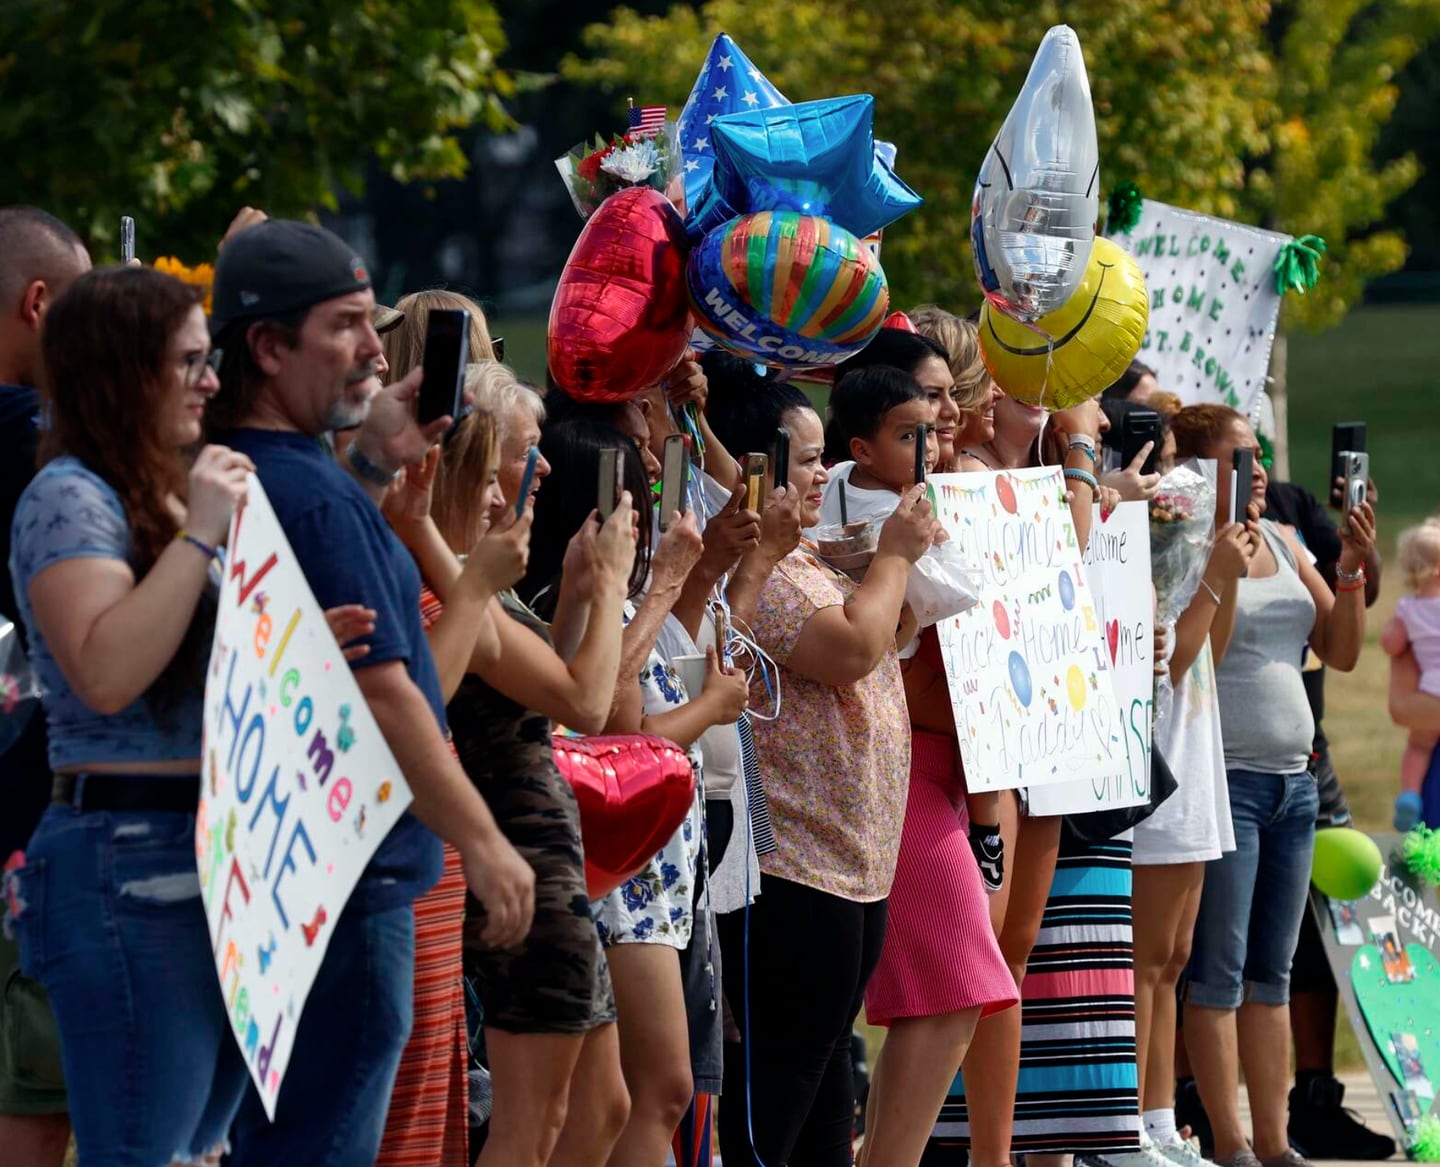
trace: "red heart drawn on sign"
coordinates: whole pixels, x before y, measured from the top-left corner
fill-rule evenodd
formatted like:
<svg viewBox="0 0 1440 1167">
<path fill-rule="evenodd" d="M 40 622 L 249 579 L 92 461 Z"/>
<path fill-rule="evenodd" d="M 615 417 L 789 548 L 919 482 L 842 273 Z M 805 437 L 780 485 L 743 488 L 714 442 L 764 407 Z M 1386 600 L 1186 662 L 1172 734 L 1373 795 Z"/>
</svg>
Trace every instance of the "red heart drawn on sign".
<svg viewBox="0 0 1440 1167">
<path fill-rule="evenodd" d="M 1116 660 L 1119 631 L 1119 627 L 1118 620 L 1111 620 L 1106 625 L 1106 632 L 1109 650 L 1113 665 Z"/>
</svg>

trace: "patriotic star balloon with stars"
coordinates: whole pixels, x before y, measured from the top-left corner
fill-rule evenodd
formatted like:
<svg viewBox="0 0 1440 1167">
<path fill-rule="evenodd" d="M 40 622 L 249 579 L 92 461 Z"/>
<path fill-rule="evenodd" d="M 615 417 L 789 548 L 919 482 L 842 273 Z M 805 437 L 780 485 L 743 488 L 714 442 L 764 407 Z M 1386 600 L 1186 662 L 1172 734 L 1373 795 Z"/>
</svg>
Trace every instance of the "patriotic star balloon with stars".
<svg viewBox="0 0 1440 1167">
<path fill-rule="evenodd" d="M 716 118 L 726 114 L 784 106 L 790 103 L 747 57 L 728 34 L 722 33 L 715 39 L 679 119 L 678 128 L 684 163 L 686 203 L 693 208 L 710 181 L 715 159 L 710 130 Z"/>
</svg>

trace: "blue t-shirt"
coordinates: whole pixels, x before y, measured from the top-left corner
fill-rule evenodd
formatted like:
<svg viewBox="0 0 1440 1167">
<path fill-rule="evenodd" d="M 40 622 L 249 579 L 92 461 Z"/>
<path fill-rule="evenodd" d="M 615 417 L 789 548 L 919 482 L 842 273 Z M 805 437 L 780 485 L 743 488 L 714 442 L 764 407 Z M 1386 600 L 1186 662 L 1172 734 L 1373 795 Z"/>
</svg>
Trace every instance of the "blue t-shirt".
<svg viewBox="0 0 1440 1167">
<path fill-rule="evenodd" d="M 73 457 L 64 456 L 47 463 L 24 490 L 15 509 L 11 532 L 10 570 L 14 583 L 15 599 L 26 630 L 30 663 L 42 686 L 49 737 L 49 757 L 52 768 L 123 762 L 154 762 L 201 758 L 202 692 L 198 687 L 164 718 L 157 720 L 144 696 L 117 714 L 96 713 L 74 693 L 35 623 L 29 593 L 31 581 L 45 569 L 63 561 L 80 558 L 102 558 L 132 562 L 130 527 L 122 502 L 112 487 Z"/>
<path fill-rule="evenodd" d="M 376 611 L 375 632 L 364 641 L 371 651 L 353 665 L 357 669 L 399 660 L 425 696 L 443 732 L 445 725 L 444 703 L 439 680 L 422 624 L 420 604 L 421 579 L 416 565 L 359 484 L 339 466 L 317 439 L 295 432 L 243 429 L 216 436 L 218 442 L 250 457 L 301 568 L 322 609 L 360 603 Z M 377 849 L 351 900 L 364 911 L 381 911 L 409 902 L 439 881 L 443 859 L 439 839 L 407 812 Z"/>
</svg>

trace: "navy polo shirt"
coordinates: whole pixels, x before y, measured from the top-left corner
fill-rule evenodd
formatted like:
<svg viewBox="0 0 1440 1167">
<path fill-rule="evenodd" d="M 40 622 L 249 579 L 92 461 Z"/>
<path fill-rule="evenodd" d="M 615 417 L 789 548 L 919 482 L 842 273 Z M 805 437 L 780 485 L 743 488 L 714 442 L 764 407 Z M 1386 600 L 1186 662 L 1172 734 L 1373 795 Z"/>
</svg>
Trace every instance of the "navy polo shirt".
<svg viewBox="0 0 1440 1167">
<path fill-rule="evenodd" d="M 375 610 L 375 632 L 363 641 L 371 651 L 352 666 L 358 669 L 400 660 L 425 697 L 442 732 L 447 724 L 440 682 L 422 625 L 420 606 L 421 577 L 415 563 L 360 485 L 337 464 L 317 438 L 296 432 L 240 429 L 216 436 L 215 441 L 249 456 L 308 582 L 322 609 L 357 603 Z M 351 900 L 366 911 L 380 911 L 406 904 L 432 887 L 440 877 L 443 859 L 439 839 L 408 812 L 392 829 L 373 856 Z"/>
</svg>

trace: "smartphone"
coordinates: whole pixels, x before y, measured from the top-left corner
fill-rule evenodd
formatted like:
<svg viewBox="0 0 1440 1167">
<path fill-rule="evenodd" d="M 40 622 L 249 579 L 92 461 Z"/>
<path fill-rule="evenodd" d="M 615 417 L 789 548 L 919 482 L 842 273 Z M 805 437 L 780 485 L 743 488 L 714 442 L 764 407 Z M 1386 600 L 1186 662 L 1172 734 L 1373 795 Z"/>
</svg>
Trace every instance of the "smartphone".
<svg viewBox="0 0 1440 1167">
<path fill-rule="evenodd" d="M 1333 508 L 1342 510 L 1345 497 L 1342 487 L 1336 481 L 1346 477 L 1347 468 L 1344 460 L 1347 453 L 1363 453 L 1367 451 L 1366 422 L 1337 423 L 1332 429 L 1332 457 L 1329 494 L 1330 504 Z"/>
<path fill-rule="evenodd" d="M 1248 518 L 1248 506 L 1253 496 L 1253 475 L 1254 453 L 1251 449 L 1236 449 L 1233 453 L 1233 459 L 1231 475 L 1231 511 L 1230 522 L 1235 523 L 1245 523 Z"/>
<path fill-rule="evenodd" d="M 1154 446 L 1143 462 L 1139 473 L 1146 475 L 1155 473 L 1159 455 L 1160 435 L 1160 419 L 1157 412 L 1149 410 L 1133 410 L 1125 413 L 1122 422 L 1120 438 L 1120 465 L 1122 469 L 1129 466 L 1147 442 L 1153 442 Z"/>
<path fill-rule="evenodd" d="M 120 264 L 128 264 L 135 259 L 135 222 L 133 217 L 122 216 L 120 223 Z"/>
<path fill-rule="evenodd" d="M 1345 514 L 1358 507 L 1366 501 L 1369 476 L 1369 454 L 1363 451 L 1342 451 L 1341 457 L 1344 462 L 1343 508 Z"/>
<path fill-rule="evenodd" d="M 662 533 L 669 529 L 671 517 L 677 513 L 683 514 L 688 496 L 689 470 L 690 466 L 689 453 L 690 439 L 687 435 L 673 434 L 666 438 L 663 453 L 661 489 L 659 508 L 659 527 Z"/>
<path fill-rule="evenodd" d="M 778 488 L 788 487 L 788 472 L 790 457 L 790 433 L 785 427 L 777 427 L 776 434 L 774 470 L 774 485 Z"/>
<path fill-rule="evenodd" d="M 422 426 L 446 415 L 459 419 L 462 410 L 464 376 L 469 354 L 469 313 L 465 310 L 447 310 L 433 309 L 428 313 L 422 362 L 424 374 L 420 392 L 417 419 Z"/>
<path fill-rule="evenodd" d="M 915 446 L 914 479 L 915 484 L 923 484 L 926 480 L 926 458 L 928 442 L 929 427 L 925 423 L 921 423 L 916 426 L 915 435 Z"/>
<path fill-rule="evenodd" d="M 525 508 L 529 498 L 540 453 L 538 446 L 531 446 L 528 451 L 524 472 L 522 478 L 520 489 L 515 502 L 515 511 L 517 519 L 523 516 Z"/>
<path fill-rule="evenodd" d="M 747 487 L 746 508 L 758 514 L 763 514 L 765 485 L 768 474 L 768 457 L 762 453 L 750 453 L 745 456 L 743 467 L 743 474 Z"/>
<path fill-rule="evenodd" d="M 731 636 L 731 629 L 729 611 L 723 604 L 716 604 L 715 609 L 715 622 L 717 649 L 723 665 L 727 667 L 731 666 L 733 662 L 730 646 Z"/>
<path fill-rule="evenodd" d="M 608 520 L 616 508 L 622 489 L 624 467 L 623 462 L 623 451 L 617 447 L 609 447 L 600 450 L 597 495 L 597 507 L 602 522 Z"/>
</svg>

